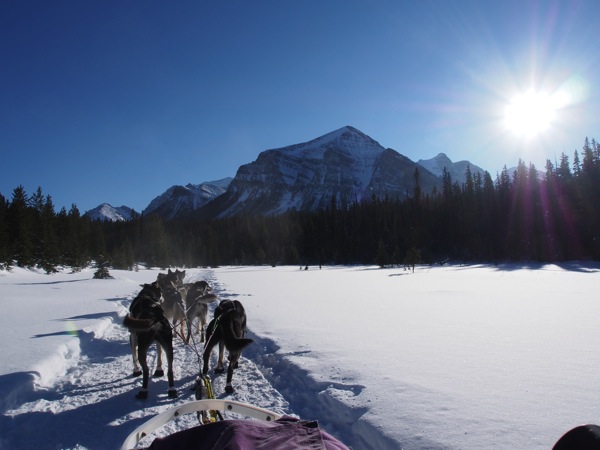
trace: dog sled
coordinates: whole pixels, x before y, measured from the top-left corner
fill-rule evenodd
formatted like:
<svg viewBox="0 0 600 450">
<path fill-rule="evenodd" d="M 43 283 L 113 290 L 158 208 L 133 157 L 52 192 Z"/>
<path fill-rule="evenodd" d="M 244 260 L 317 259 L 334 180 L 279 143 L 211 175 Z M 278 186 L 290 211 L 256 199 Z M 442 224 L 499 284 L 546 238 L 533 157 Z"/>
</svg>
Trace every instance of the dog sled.
<svg viewBox="0 0 600 450">
<path fill-rule="evenodd" d="M 240 402 L 216 399 L 203 399 L 189 402 L 166 411 L 152 418 L 134 430 L 123 443 L 121 450 L 195 450 L 268 449 L 349 450 L 349 448 L 335 438 L 319 428 L 316 422 L 305 421 L 283 416 L 268 410 Z M 140 448 L 136 446 L 144 437 L 148 436 L 170 421 L 185 414 L 198 413 L 208 410 L 236 413 L 251 419 L 243 419 L 219 420 L 180 431 L 165 437 L 156 438 L 149 447 Z M 578 426 L 569 430 L 557 441 L 551 450 L 597 450 L 600 446 L 600 426 L 592 424 Z"/>
<path fill-rule="evenodd" d="M 316 421 L 305 421 L 281 415 L 266 409 L 235 401 L 216 399 L 204 399 L 189 402 L 165 411 L 150 419 L 133 431 L 126 439 L 121 447 L 121 450 L 145 449 L 150 450 L 184 449 L 188 450 L 251 449 L 296 449 L 348 450 L 348 447 L 320 428 Z M 158 437 L 147 447 L 137 447 L 141 440 L 150 435 L 172 420 L 186 414 L 199 413 L 204 411 L 217 411 L 224 414 L 235 413 L 249 419 L 219 419 L 174 433 L 165 437 Z"/>
<path fill-rule="evenodd" d="M 348 450 L 346 446 L 321 429 L 316 421 L 305 421 L 290 417 L 285 417 L 263 408 L 235 401 L 215 399 L 208 373 L 210 356 L 214 347 L 219 346 L 218 362 L 215 372 L 224 373 L 224 349 L 229 352 L 229 361 L 225 391 L 229 394 L 233 393 L 232 376 L 243 349 L 253 341 L 245 338 L 246 316 L 242 304 L 236 300 L 222 300 L 215 310 L 214 317 L 206 329 L 205 349 L 201 352 L 197 349 L 194 343 L 190 344 L 191 327 L 188 327 L 188 339 L 184 338 L 183 327 L 180 333 L 182 340 L 192 347 L 198 357 L 200 368 L 194 389 L 196 400 L 172 408 L 150 419 L 133 431 L 122 444 L 121 450 L 138 449 L 141 442 L 169 422 L 184 415 L 196 413 L 200 425 L 173 433 L 164 437 L 156 437 L 147 449 L 154 450 L 187 449 L 191 450 L 220 449 L 294 449 Z M 131 331 L 134 372 L 137 360 L 142 367 L 142 389 L 136 397 L 145 400 L 148 396 L 149 367 L 146 361 L 147 349 L 155 340 L 167 353 L 169 381 L 169 398 L 176 398 L 172 366 L 173 356 L 173 335 L 178 334 L 176 326 L 171 325 L 164 312 L 161 293 L 163 289 L 158 281 L 143 285 L 143 289 L 133 301 L 130 310 L 123 323 Z M 178 293 L 176 281 L 182 281 L 186 271 L 178 279 L 179 273 L 170 271 L 159 279 L 175 299 Z M 203 288 L 194 297 L 196 302 L 201 298 L 206 303 L 216 300 L 216 296 L 207 292 L 208 283 L 204 282 Z M 234 413 L 236 418 L 223 418 L 226 413 Z"/>
</svg>

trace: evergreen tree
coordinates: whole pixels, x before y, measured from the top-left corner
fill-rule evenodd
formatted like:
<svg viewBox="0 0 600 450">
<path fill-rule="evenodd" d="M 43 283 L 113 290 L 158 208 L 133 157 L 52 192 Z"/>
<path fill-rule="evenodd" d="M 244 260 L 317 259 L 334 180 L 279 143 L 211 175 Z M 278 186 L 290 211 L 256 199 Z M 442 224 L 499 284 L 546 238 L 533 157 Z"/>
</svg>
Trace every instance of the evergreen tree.
<svg viewBox="0 0 600 450">
<path fill-rule="evenodd" d="M 474 197 L 475 189 L 475 185 L 473 176 L 469 165 L 468 164 L 465 170 L 465 192 L 468 198 L 472 198 Z"/>
<path fill-rule="evenodd" d="M 414 183 L 414 201 L 416 205 L 419 205 L 421 201 L 421 195 L 422 195 L 420 183 L 420 173 L 418 169 L 419 168 L 415 168 L 413 175 Z"/>
<path fill-rule="evenodd" d="M 421 261 L 421 251 L 414 246 L 412 246 L 407 252 L 406 257 L 405 255 L 404 263 L 406 267 L 412 267 L 412 271 L 414 274 L 416 264 L 419 264 Z"/>
<path fill-rule="evenodd" d="M 40 253 L 41 258 L 39 264 L 47 273 L 53 273 L 57 271 L 57 267 L 61 262 L 60 254 L 55 224 L 56 222 L 56 217 L 51 196 L 47 195 L 45 199 L 41 215 L 42 233 L 42 247 Z"/>
<path fill-rule="evenodd" d="M 568 157 L 565 153 L 562 153 L 560 158 L 560 162 L 556 171 L 556 175 L 560 178 L 564 180 L 566 180 L 570 179 L 571 175 L 572 175 L 570 169 Z"/>
<path fill-rule="evenodd" d="M 12 245 L 12 251 L 13 257 L 19 267 L 28 267 L 34 265 L 32 237 L 32 223 L 31 212 L 28 206 L 28 196 L 25 191 L 24 187 L 21 185 L 14 189 L 11 203 L 9 207 L 9 238 Z"/>
<path fill-rule="evenodd" d="M 452 184 L 453 186 L 452 178 L 445 165 L 442 171 L 442 189 L 443 195 L 446 201 L 450 200 L 452 196 Z"/>
<path fill-rule="evenodd" d="M 389 263 L 389 258 L 384 241 L 381 238 L 378 243 L 377 249 L 377 253 L 376 262 L 379 267 L 383 268 L 390 264 Z"/>
<path fill-rule="evenodd" d="M 109 267 L 110 265 L 107 258 L 106 259 L 103 255 L 99 255 L 96 264 L 97 269 L 94 274 L 94 279 L 105 279 L 112 278 L 109 271 Z"/>
<path fill-rule="evenodd" d="M 10 267 L 12 263 L 12 254 L 9 236 L 8 220 L 9 212 L 8 213 L 9 204 L 5 197 L 0 193 L 0 269 L 5 269 Z"/>
<path fill-rule="evenodd" d="M 579 153 L 576 149 L 574 153 L 573 164 L 573 175 L 578 178 L 581 174 L 581 165 L 579 157 Z"/>
</svg>

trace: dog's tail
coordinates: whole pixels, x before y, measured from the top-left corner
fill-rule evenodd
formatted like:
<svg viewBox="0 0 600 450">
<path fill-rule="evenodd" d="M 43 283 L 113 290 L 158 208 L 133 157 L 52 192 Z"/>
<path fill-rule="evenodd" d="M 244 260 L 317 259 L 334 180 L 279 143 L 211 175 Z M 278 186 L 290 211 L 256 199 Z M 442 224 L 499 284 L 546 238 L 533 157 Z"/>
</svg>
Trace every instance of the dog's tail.
<svg viewBox="0 0 600 450">
<path fill-rule="evenodd" d="M 131 317 L 129 314 L 124 317 L 123 325 L 131 331 L 142 331 L 150 329 L 156 322 L 155 320 L 151 319 L 140 319 Z"/>
<path fill-rule="evenodd" d="M 228 320 L 223 328 L 223 340 L 228 351 L 233 352 L 239 352 L 254 341 L 251 339 L 240 337 L 243 335 L 242 326 L 243 316 L 235 310 L 233 310 L 223 314 L 231 315 L 233 320 Z"/>
</svg>

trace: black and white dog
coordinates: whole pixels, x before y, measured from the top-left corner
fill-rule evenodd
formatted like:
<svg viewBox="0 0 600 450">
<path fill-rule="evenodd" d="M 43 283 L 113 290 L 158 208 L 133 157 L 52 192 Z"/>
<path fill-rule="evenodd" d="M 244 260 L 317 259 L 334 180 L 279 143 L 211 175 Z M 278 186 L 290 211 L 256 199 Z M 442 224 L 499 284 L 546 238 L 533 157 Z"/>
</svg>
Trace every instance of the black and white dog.
<svg viewBox="0 0 600 450">
<path fill-rule="evenodd" d="M 234 369 L 237 368 L 239 358 L 243 349 L 253 341 L 244 337 L 246 330 L 246 316 L 245 311 L 241 303 L 236 300 L 223 300 L 215 310 L 214 317 L 207 327 L 207 340 L 203 356 L 203 365 L 202 374 L 207 375 L 209 367 L 209 360 L 213 349 L 215 345 L 219 344 L 219 355 L 218 364 L 215 370 L 216 374 L 224 372 L 223 362 L 224 354 L 224 348 L 228 349 L 228 357 L 229 363 L 227 372 L 226 389 L 226 393 L 233 393 L 232 378 Z"/>
<path fill-rule="evenodd" d="M 167 372 L 169 388 L 168 397 L 177 398 L 177 392 L 174 386 L 173 363 L 173 334 L 170 322 L 165 316 L 162 307 L 162 295 L 158 281 L 150 284 L 144 284 L 142 290 L 132 302 L 129 314 L 125 317 L 123 324 L 131 333 L 131 344 L 135 362 L 135 355 L 141 365 L 143 378 L 141 391 L 135 396 L 139 399 L 146 399 L 148 395 L 149 369 L 147 362 L 147 352 L 151 344 L 155 341 L 157 342 L 157 352 L 160 356 L 161 347 L 166 353 L 168 367 Z"/>
</svg>

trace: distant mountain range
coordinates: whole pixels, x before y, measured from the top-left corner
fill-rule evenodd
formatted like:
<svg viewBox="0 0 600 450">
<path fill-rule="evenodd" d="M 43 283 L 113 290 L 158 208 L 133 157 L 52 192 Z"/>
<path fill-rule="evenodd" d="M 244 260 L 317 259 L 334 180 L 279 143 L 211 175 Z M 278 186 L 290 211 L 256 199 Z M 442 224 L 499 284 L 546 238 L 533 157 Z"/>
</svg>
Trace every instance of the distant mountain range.
<svg viewBox="0 0 600 450">
<path fill-rule="evenodd" d="M 467 161 L 453 163 L 443 152 L 430 160 L 420 160 L 416 163 L 392 149 L 382 147 L 379 143 L 353 127 L 346 126 L 311 141 L 261 152 L 255 161 L 241 166 L 234 178 L 183 186 L 173 186 L 153 200 L 143 211 L 143 215 L 158 214 L 167 219 L 188 216 L 211 218 L 223 218 L 246 213 L 251 214 L 276 215 L 291 210 L 314 210 L 330 205 L 333 200 L 340 206 L 374 196 L 403 199 L 413 195 L 415 186 L 415 169 L 419 169 L 419 183 L 422 194 L 430 193 L 434 188 L 440 189 L 442 171 L 445 166 L 454 181 L 464 182 L 466 168 L 469 164 L 472 173 L 485 171 Z M 95 220 L 129 220 L 122 210 L 127 207 L 113 208 L 105 204 L 85 213 Z"/>
</svg>

